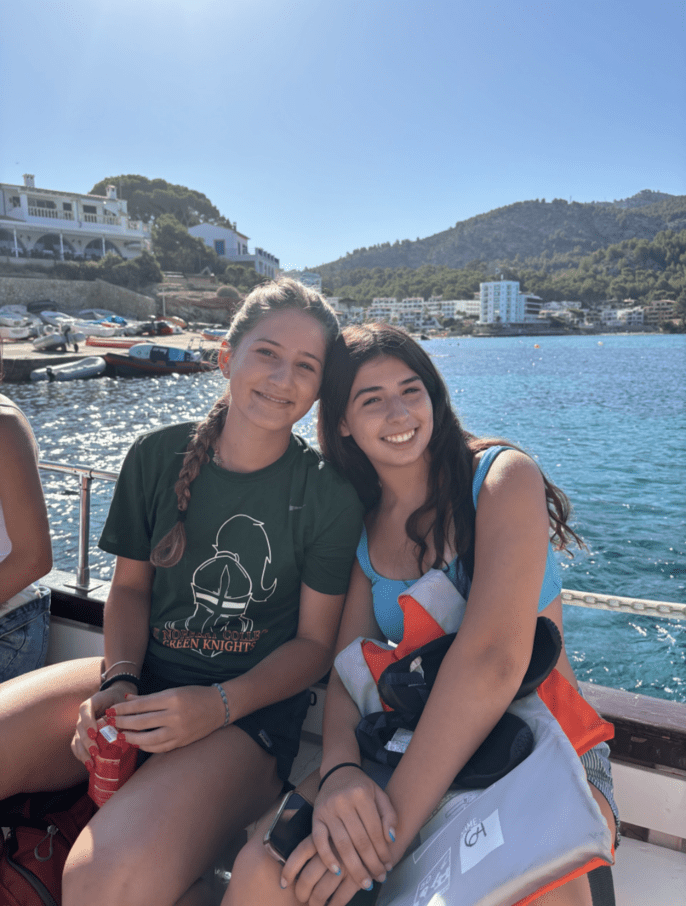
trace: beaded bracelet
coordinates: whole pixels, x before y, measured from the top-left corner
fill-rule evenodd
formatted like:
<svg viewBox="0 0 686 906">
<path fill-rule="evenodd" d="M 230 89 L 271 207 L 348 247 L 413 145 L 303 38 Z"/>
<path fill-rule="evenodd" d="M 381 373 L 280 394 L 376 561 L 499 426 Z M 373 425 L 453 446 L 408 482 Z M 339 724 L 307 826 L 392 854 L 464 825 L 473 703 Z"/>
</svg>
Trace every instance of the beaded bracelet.
<svg viewBox="0 0 686 906">
<path fill-rule="evenodd" d="M 361 770 L 364 770 L 359 764 L 352 762 L 344 762 L 336 765 L 329 770 L 320 781 L 318 788 L 320 792 L 325 782 L 329 777 L 333 773 L 337 770 L 341 768 L 348 767 L 355 767 Z"/>
<path fill-rule="evenodd" d="M 137 693 L 140 693 L 140 679 L 136 675 L 128 673 L 120 673 L 108 679 L 101 684 L 100 691 L 104 691 L 117 682 L 124 681 L 132 684 L 136 686 Z"/>
<path fill-rule="evenodd" d="M 127 660 L 121 660 L 116 662 L 109 667 L 105 669 L 101 676 L 101 680 L 104 682 L 107 678 L 107 674 L 111 672 L 114 668 L 123 664 L 128 664 L 132 666 L 138 666 L 136 662 L 134 662 Z"/>
<path fill-rule="evenodd" d="M 218 689 L 222 698 L 223 703 L 225 708 L 225 718 L 224 722 L 223 727 L 228 727 L 230 720 L 230 715 L 229 706 L 227 698 L 225 691 L 222 686 L 218 683 L 211 684 Z"/>
</svg>

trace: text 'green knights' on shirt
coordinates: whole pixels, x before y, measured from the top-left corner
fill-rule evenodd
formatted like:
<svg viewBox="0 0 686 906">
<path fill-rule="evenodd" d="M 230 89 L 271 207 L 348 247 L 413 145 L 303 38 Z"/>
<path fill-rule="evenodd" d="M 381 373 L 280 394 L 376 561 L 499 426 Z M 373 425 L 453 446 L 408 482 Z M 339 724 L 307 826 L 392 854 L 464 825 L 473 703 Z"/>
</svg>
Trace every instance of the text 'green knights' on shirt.
<svg viewBox="0 0 686 906">
<path fill-rule="evenodd" d="M 177 566 L 156 569 L 153 583 L 149 641 L 146 663 L 154 672 L 177 684 L 205 683 L 240 675 L 297 633 L 301 581 L 317 592 L 334 595 L 345 593 L 362 522 L 362 507 L 352 486 L 300 438 L 292 435 L 287 452 L 269 467 L 250 473 L 229 472 L 209 461 L 192 484 L 186 523 L 187 548 Z M 137 439 L 124 460 L 99 546 L 105 551 L 134 560 L 148 560 L 152 550 L 177 521 L 177 499 L 174 490 L 185 450 L 196 425 L 188 423 L 154 431 Z"/>
</svg>

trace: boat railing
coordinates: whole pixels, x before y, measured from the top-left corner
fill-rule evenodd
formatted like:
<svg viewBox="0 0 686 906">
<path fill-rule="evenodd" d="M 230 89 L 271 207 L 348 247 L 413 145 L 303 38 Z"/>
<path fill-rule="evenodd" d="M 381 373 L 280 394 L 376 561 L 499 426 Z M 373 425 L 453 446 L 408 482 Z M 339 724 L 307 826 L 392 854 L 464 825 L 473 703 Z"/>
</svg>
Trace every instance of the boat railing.
<svg viewBox="0 0 686 906">
<path fill-rule="evenodd" d="M 45 461 L 39 461 L 39 468 L 43 470 L 68 474 L 77 477 L 80 485 L 79 499 L 78 557 L 75 587 L 77 591 L 88 592 L 90 585 L 89 546 L 91 500 L 92 484 L 94 479 L 112 481 L 116 481 L 119 473 L 78 466 L 70 465 Z"/>
<path fill-rule="evenodd" d="M 89 548 L 91 493 L 93 480 L 117 481 L 118 473 L 80 466 L 41 461 L 38 468 L 48 471 L 59 472 L 77 477 L 80 483 L 79 502 L 78 559 L 75 587 L 78 592 L 88 592 L 90 585 Z M 602 610 L 655 617 L 663 617 L 686 620 L 686 604 L 643 599 L 566 589 L 562 589 L 562 603 Z"/>
</svg>

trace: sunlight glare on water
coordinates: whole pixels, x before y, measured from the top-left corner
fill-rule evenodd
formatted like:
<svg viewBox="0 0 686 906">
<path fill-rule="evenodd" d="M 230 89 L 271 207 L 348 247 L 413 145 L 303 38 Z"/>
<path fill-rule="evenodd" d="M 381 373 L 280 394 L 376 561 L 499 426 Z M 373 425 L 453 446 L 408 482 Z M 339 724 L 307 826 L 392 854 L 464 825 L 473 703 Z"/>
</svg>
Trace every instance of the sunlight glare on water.
<svg viewBox="0 0 686 906">
<path fill-rule="evenodd" d="M 683 489 L 686 460 L 686 336 L 640 336 L 606 336 L 600 348 L 595 337 L 538 338 L 539 349 L 533 348 L 534 338 L 458 339 L 431 340 L 423 344 L 443 375 L 463 424 L 474 433 L 503 436 L 524 447 L 568 494 L 574 506 L 574 526 L 590 548 L 560 559 L 564 588 L 678 602 L 686 600 L 686 518 Z M 219 372 L 194 375 L 124 380 L 103 379 L 80 382 L 7 385 L 2 389 L 24 409 L 40 442 L 42 459 L 117 472 L 128 447 L 138 435 L 162 426 L 204 417 L 226 386 Z M 686 702 L 686 622 L 602 612 L 565 606 L 566 649 L 580 678 Z M 77 563 L 78 483 L 73 477 L 45 472 L 43 478 L 49 507 L 56 565 L 74 571 Z M 94 480 L 91 522 L 91 575 L 111 577 L 113 559 L 96 547 L 113 489 L 113 483 Z M 316 407 L 295 429 L 314 444 Z"/>
</svg>

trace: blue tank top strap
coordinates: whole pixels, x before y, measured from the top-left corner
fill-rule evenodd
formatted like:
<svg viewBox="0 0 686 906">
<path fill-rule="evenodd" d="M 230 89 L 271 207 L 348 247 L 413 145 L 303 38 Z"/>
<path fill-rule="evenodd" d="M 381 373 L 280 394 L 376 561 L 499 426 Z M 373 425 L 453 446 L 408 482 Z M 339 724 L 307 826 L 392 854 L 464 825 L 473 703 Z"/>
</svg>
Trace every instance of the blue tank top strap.
<svg viewBox="0 0 686 906">
<path fill-rule="evenodd" d="M 366 528 L 363 523 L 361 534 L 356 553 L 357 559 L 365 575 L 372 581 L 381 578 L 372 567 L 368 549 L 368 538 Z"/>
<path fill-rule="evenodd" d="M 472 488 L 473 494 L 473 503 L 476 509 L 477 503 L 478 495 L 483 482 L 493 462 L 498 455 L 505 450 L 513 448 L 503 445 L 498 445 L 487 448 L 481 456 L 474 475 Z"/>
<path fill-rule="evenodd" d="M 560 594 L 562 586 L 559 566 L 556 560 L 550 543 L 548 543 L 547 559 L 538 608 L 539 612 L 544 609 Z M 477 507 L 478 494 L 485 478 L 495 458 L 503 451 L 514 448 L 503 445 L 496 445 L 485 450 L 480 459 L 473 480 L 473 500 L 475 508 Z"/>
</svg>

